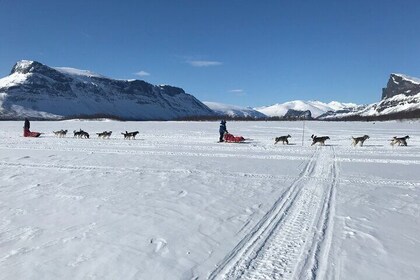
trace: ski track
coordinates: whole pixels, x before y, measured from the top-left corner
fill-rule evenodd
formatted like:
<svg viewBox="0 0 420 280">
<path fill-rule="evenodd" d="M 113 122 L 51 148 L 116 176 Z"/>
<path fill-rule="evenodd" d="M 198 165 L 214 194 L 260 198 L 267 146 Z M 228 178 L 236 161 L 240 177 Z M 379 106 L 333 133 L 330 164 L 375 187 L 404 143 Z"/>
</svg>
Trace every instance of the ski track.
<svg viewBox="0 0 420 280">
<path fill-rule="evenodd" d="M 333 197 L 337 182 L 337 168 L 334 148 L 330 147 L 327 149 L 317 148 L 301 175 L 297 178 L 267 213 L 256 225 L 220 263 L 216 269 L 209 275 L 208 279 L 318 279 L 322 279 L 332 236 L 332 216 L 334 212 Z M 321 181 L 316 179 L 320 177 L 325 179 Z"/>
<path fill-rule="evenodd" d="M 284 151 L 282 150 L 271 150 L 269 154 L 255 155 L 234 153 L 225 151 L 219 153 L 211 152 L 194 152 L 179 152 L 156 150 L 149 151 L 133 149 L 130 150 L 126 149 L 110 149 L 105 148 L 99 149 L 94 147 L 88 148 L 83 148 L 77 147 L 71 148 L 67 148 L 52 146 L 45 147 L 31 146 L 15 146 L 7 145 L 0 148 L 0 149 L 15 150 L 29 150 L 44 151 L 46 150 L 60 152 L 98 153 L 107 154 L 133 155 L 146 156 L 144 155 L 153 156 L 168 156 L 181 157 L 185 156 L 194 157 L 221 158 L 235 158 L 250 159 L 273 160 L 290 160 L 303 161 L 308 159 L 308 154 L 311 150 L 306 147 L 304 154 L 296 156 L 292 154 L 290 155 L 283 155 Z M 342 162 L 376 163 L 389 164 L 397 164 L 408 165 L 413 164 L 420 165 L 420 160 L 416 160 L 404 159 L 405 160 L 395 159 L 367 158 L 359 158 L 337 157 L 335 161 Z M 134 148 L 144 148 L 142 147 L 131 147 Z M 196 147 L 191 148 L 196 150 Z"/>
</svg>

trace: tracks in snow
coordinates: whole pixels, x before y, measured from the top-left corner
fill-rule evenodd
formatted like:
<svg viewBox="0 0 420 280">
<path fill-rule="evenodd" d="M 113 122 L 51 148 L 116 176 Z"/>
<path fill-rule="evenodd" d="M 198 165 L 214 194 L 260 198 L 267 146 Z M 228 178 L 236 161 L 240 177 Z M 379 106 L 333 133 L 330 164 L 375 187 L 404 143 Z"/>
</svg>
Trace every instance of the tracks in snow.
<svg viewBox="0 0 420 280">
<path fill-rule="evenodd" d="M 223 170 L 210 171 L 210 170 L 205 171 L 197 169 L 192 169 L 174 168 L 168 169 L 158 168 L 124 168 L 112 166 L 94 165 L 51 164 L 35 163 L 15 163 L 0 161 L 0 167 L 9 168 L 15 168 L 44 169 L 49 170 L 53 169 L 64 170 L 71 170 L 85 172 L 93 172 L 91 171 L 114 173 L 125 173 L 148 174 L 177 174 L 200 175 L 198 176 L 207 175 L 222 176 L 232 178 L 241 178 L 246 177 L 247 179 L 264 180 L 292 181 L 293 177 L 289 175 L 276 175 L 256 173 L 230 172 Z M 380 179 L 376 178 L 358 178 L 341 176 L 337 180 L 342 183 L 351 184 L 371 184 L 397 186 L 405 186 L 409 187 L 416 186 L 420 186 L 420 182 L 413 180 Z M 328 181 L 330 178 L 320 177 L 313 177 L 310 179 L 321 182 Z"/>
<path fill-rule="evenodd" d="M 334 147 L 319 147 L 309 161 L 304 170 L 260 221 L 256 225 L 220 263 L 216 269 L 209 275 L 209 279 L 321 279 L 324 273 L 332 236 L 332 218 L 334 210 L 334 196 L 337 179 L 337 172 Z M 319 181 L 318 178 L 325 178 Z"/>
<path fill-rule="evenodd" d="M 211 149 L 206 149 L 194 147 L 188 151 L 174 151 L 150 149 L 141 146 L 133 147 L 130 149 L 123 149 L 116 147 L 102 147 L 98 149 L 97 147 L 71 147 L 49 146 L 32 146 L 28 145 L 24 146 L 14 146 L 10 145 L 2 146 L 0 144 L 0 149 L 15 150 L 47 151 L 62 152 L 71 152 L 95 154 L 111 154 L 137 156 L 156 156 L 160 157 L 164 156 L 173 157 L 191 157 L 214 158 L 233 158 L 250 159 L 273 160 L 294 160 L 301 161 L 307 159 L 311 149 L 309 148 L 303 151 L 291 150 L 271 150 L 267 151 L 261 150 L 255 154 L 244 153 L 245 149 L 238 149 L 236 148 L 232 151 L 216 149 L 212 147 Z M 335 161 L 342 162 L 375 163 L 390 164 L 396 164 L 409 165 L 413 164 L 420 165 L 420 160 L 416 159 L 362 158 L 347 157 L 339 156 Z M 329 146 L 331 149 L 333 146 Z"/>
</svg>

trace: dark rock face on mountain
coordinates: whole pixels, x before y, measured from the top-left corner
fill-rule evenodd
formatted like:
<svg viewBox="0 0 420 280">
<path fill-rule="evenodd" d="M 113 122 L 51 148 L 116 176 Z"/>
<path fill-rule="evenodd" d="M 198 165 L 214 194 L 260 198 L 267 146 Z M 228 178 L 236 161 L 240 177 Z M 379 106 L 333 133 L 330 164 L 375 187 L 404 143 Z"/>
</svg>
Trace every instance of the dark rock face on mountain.
<svg viewBox="0 0 420 280">
<path fill-rule="evenodd" d="M 311 111 L 309 110 L 302 111 L 291 109 L 289 109 L 286 113 L 283 118 L 286 119 L 298 119 L 305 120 L 312 119 Z"/>
<path fill-rule="evenodd" d="M 115 80 L 88 71 L 69 68 L 53 68 L 34 61 L 19 61 L 13 68 L 10 75 L 0 80 L 0 117 L 7 118 L 29 116 L 49 119 L 72 116 L 106 115 L 131 120 L 166 120 L 196 116 L 213 116 L 214 112 L 190 94 L 185 93 L 184 89 L 166 85 L 156 86 L 140 80 Z"/>
<path fill-rule="evenodd" d="M 382 89 L 382 99 L 390 98 L 396 95 L 403 94 L 407 96 L 413 96 L 420 93 L 420 79 L 410 77 L 405 75 L 399 74 L 391 74 L 387 84 L 387 87 Z"/>
</svg>

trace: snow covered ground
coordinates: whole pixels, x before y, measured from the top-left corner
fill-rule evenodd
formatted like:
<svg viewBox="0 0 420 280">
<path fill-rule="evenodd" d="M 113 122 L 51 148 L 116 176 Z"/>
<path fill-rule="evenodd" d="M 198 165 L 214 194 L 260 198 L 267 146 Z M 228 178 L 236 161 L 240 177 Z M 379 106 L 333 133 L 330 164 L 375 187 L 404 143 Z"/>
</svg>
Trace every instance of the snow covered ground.
<svg viewBox="0 0 420 280">
<path fill-rule="evenodd" d="M 40 138 L 25 138 L 21 137 L 23 122 L 2 122 L 0 129 L 0 279 L 330 279 L 420 279 L 420 122 L 353 123 L 349 122 L 307 122 L 302 148 L 302 122 L 227 122 L 228 132 L 253 139 L 243 144 L 218 143 L 218 122 L 135 122 L 87 121 L 32 122 L 31 129 L 47 133 Z M 76 130 L 80 128 L 91 133 L 91 139 L 55 138 L 51 131 L 61 129 Z M 312 133 L 331 137 L 325 147 L 309 146 Z M 390 137 L 409 135 L 408 147 L 390 147 Z M 350 136 L 360 136 L 365 134 L 371 135 L 363 147 L 351 147 Z M 274 145 L 273 137 L 290 134 L 292 146 Z M 137 140 L 123 140 L 120 132 L 140 130 Z M 94 133 L 112 129 L 113 134 L 109 140 L 97 139 Z"/>
</svg>

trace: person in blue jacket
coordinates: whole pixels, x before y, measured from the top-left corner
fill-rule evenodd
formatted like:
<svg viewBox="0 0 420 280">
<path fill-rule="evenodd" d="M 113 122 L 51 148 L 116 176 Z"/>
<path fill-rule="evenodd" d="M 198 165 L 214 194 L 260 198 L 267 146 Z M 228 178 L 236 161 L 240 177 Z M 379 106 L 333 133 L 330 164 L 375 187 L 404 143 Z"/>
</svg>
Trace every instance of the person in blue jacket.
<svg viewBox="0 0 420 280">
<path fill-rule="evenodd" d="M 226 126 L 226 121 L 224 120 L 222 120 L 220 124 L 219 133 L 220 133 L 219 142 L 223 142 L 224 141 L 223 139 L 224 133 L 227 133 L 228 132 Z"/>
</svg>

